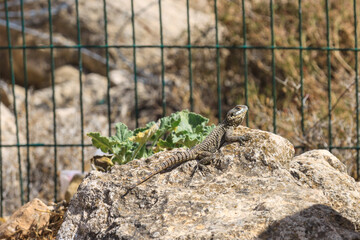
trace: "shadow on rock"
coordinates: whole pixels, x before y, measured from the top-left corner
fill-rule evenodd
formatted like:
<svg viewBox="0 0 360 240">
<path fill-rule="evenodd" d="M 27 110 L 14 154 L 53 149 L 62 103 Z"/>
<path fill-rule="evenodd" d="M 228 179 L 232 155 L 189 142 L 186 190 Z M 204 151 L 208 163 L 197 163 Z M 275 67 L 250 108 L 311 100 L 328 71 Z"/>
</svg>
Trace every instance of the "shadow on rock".
<svg viewBox="0 0 360 240">
<path fill-rule="evenodd" d="M 356 232 L 356 228 L 353 223 L 332 208 L 328 206 L 320 204 L 316 204 L 293 215 L 286 217 L 271 224 L 264 232 L 259 235 L 258 239 L 331 239 L 344 239 L 351 240 L 360 239 L 360 232 Z"/>
</svg>

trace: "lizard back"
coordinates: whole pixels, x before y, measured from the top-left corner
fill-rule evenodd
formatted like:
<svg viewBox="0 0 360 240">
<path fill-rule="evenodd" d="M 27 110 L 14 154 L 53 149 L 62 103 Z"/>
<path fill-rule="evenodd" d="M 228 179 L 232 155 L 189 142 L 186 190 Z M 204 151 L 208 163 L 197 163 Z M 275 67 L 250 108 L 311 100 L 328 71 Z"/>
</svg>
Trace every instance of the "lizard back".
<svg viewBox="0 0 360 240">
<path fill-rule="evenodd" d="M 224 142 L 225 140 L 224 135 L 225 137 L 226 128 L 224 124 L 222 123 L 221 123 L 200 143 L 192 148 L 192 150 L 196 152 L 205 151 L 213 153 L 217 151 L 219 148 Z"/>
</svg>

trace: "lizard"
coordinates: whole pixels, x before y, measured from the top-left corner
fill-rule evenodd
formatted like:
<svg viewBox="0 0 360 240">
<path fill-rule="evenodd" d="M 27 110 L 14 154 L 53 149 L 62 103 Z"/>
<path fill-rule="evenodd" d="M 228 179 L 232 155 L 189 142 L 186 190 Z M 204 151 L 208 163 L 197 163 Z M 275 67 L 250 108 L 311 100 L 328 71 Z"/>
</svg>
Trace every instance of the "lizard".
<svg viewBox="0 0 360 240">
<path fill-rule="evenodd" d="M 248 108 L 246 105 L 237 105 L 228 112 L 225 119 L 219 124 L 212 131 L 202 142 L 195 146 L 185 151 L 177 152 L 159 165 L 155 166 L 155 168 L 146 175 L 141 178 L 133 184 L 128 187 L 126 192 L 123 196 L 127 195 L 130 191 L 139 185 L 146 181 L 153 176 L 165 170 L 170 167 L 192 160 L 197 160 L 201 164 L 207 162 L 212 159 L 212 155 L 226 142 L 228 143 L 233 142 L 238 142 L 242 143 L 248 140 L 248 138 L 244 136 L 237 136 L 233 135 L 233 128 L 241 124 L 245 118 Z"/>
</svg>

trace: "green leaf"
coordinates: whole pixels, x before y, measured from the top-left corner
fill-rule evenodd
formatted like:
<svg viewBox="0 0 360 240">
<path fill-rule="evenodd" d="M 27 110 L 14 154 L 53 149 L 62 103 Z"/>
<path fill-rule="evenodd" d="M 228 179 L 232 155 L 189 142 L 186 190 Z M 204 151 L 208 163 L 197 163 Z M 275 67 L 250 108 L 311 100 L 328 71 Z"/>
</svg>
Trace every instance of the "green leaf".
<svg viewBox="0 0 360 240">
<path fill-rule="evenodd" d="M 159 125 L 154 123 L 152 126 L 144 131 L 139 132 L 134 136 L 128 139 L 139 144 L 139 146 L 133 151 L 131 159 L 132 161 L 136 156 L 140 155 L 140 157 L 144 156 L 146 151 L 145 150 L 145 145 L 154 134 L 158 131 L 159 127 Z"/>
<path fill-rule="evenodd" d="M 176 127 L 176 132 L 186 131 L 189 132 L 193 132 L 196 127 L 200 126 L 204 126 L 207 124 L 208 120 L 200 115 L 190 112 L 189 112 L 186 110 L 184 111 L 179 112 L 180 122 L 177 128 Z"/>
<path fill-rule="evenodd" d="M 161 118 L 160 121 L 160 125 L 159 130 L 166 131 L 171 131 L 175 129 L 179 124 L 181 120 L 179 115 L 178 113 L 174 113 L 170 115 L 171 116 Z"/>
<path fill-rule="evenodd" d="M 212 130 L 215 126 L 207 126 L 208 120 L 200 115 L 185 110 L 180 112 L 174 113 L 169 116 L 161 118 L 158 122 L 150 122 L 145 127 L 136 129 L 132 132 L 124 123 L 116 123 L 116 132 L 114 136 L 108 137 L 101 136 L 100 133 L 88 133 L 88 136 L 92 138 L 92 142 L 94 146 L 100 149 L 104 152 L 112 153 L 114 154 L 113 161 L 122 164 L 126 163 L 135 158 L 149 157 L 154 152 L 181 147 L 186 147 L 190 148 L 201 142 Z"/>
<path fill-rule="evenodd" d="M 134 135 L 136 135 L 140 132 L 143 132 L 150 128 L 155 124 L 157 123 L 153 121 L 152 121 L 148 123 L 147 123 L 145 127 L 135 129 L 133 132 Z"/>
<path fill-rule="evenodd" d="M 116 132 L 115 136 L 109 137 L 113 140 L 118 141 L 116 142 L 121 142 L 128 141 L 130 137 L 132 137 L 134 133 L 132 132 L 134 131 L 129 130 L 127 126 L 124 124 L 120 122 L 115 125 L 116 131 Z"/>
<path fill-rule="evenodd" d="M 107 137 L 101 136 L 100 133 L 96 132 L 91 132 L 86 135 L 90 137 L 91 137 L 92 143 L 95 147 L 101 150 L 102 152 L 107 153 L 113 153 L 113 148 L 114 142 L 110 139 Z"/>
</svg>

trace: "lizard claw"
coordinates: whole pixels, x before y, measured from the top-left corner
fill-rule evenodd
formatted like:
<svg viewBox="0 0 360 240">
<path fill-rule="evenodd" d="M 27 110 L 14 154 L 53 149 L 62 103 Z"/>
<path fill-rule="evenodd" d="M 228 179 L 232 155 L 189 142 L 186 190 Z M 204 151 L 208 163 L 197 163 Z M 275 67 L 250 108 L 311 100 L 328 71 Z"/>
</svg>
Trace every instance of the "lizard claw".
<svg viewBox="0 0 360 240">
<path fill-rule="evenodd" d="M 203 177 L 204 176 L 208 173 L 210 172 L 209 168 L 202 163 L 200 161 L 198 164 L 198 168 L 200 171 L 200 173 Z M 207 164 L 211 164 L 209 163 L 211 162 L 207 163 Z"/>
<path fill-rule="evenodd" d="M 241 144 L 239 145 L 244 145 L 245 142 L 250 140 L 251 138 L 247 133 L 246 135 L 240 136 L 238 138 L 238 142 Z"/>
<path fill-rule="evenodd" d="M 205 159 L 200 159 L 202 160 L 197 160 L 197 164 L 196 165 L 192 171 L 192 173 L 191 173 L 189 181 L 184 185 L 187 187 L 189 187 L 192 180 L 196 172 L 199 170 L 200 174 L 203 176 L 205 176 L 204 172 L 205 173 L 211 172 L 210 171 L 201 161 Z M 210 164 L 210 163 L 211 162 L 207 163 Z"/>
<path fill-rule="evenodd" d="M 221 157 L 217 158 L 214 162 L 214 166 L 219 170 L 223 171 L 227 169 L 230 165 L 230 162 L 228 158 L 227 160 L 223 154 Z"/>
<path fill-rule="evenodd" d="M 244 140 L 247 141 L 251 139 L 250 134 L 247 134 L 243 136 Z"/>
</svg>

